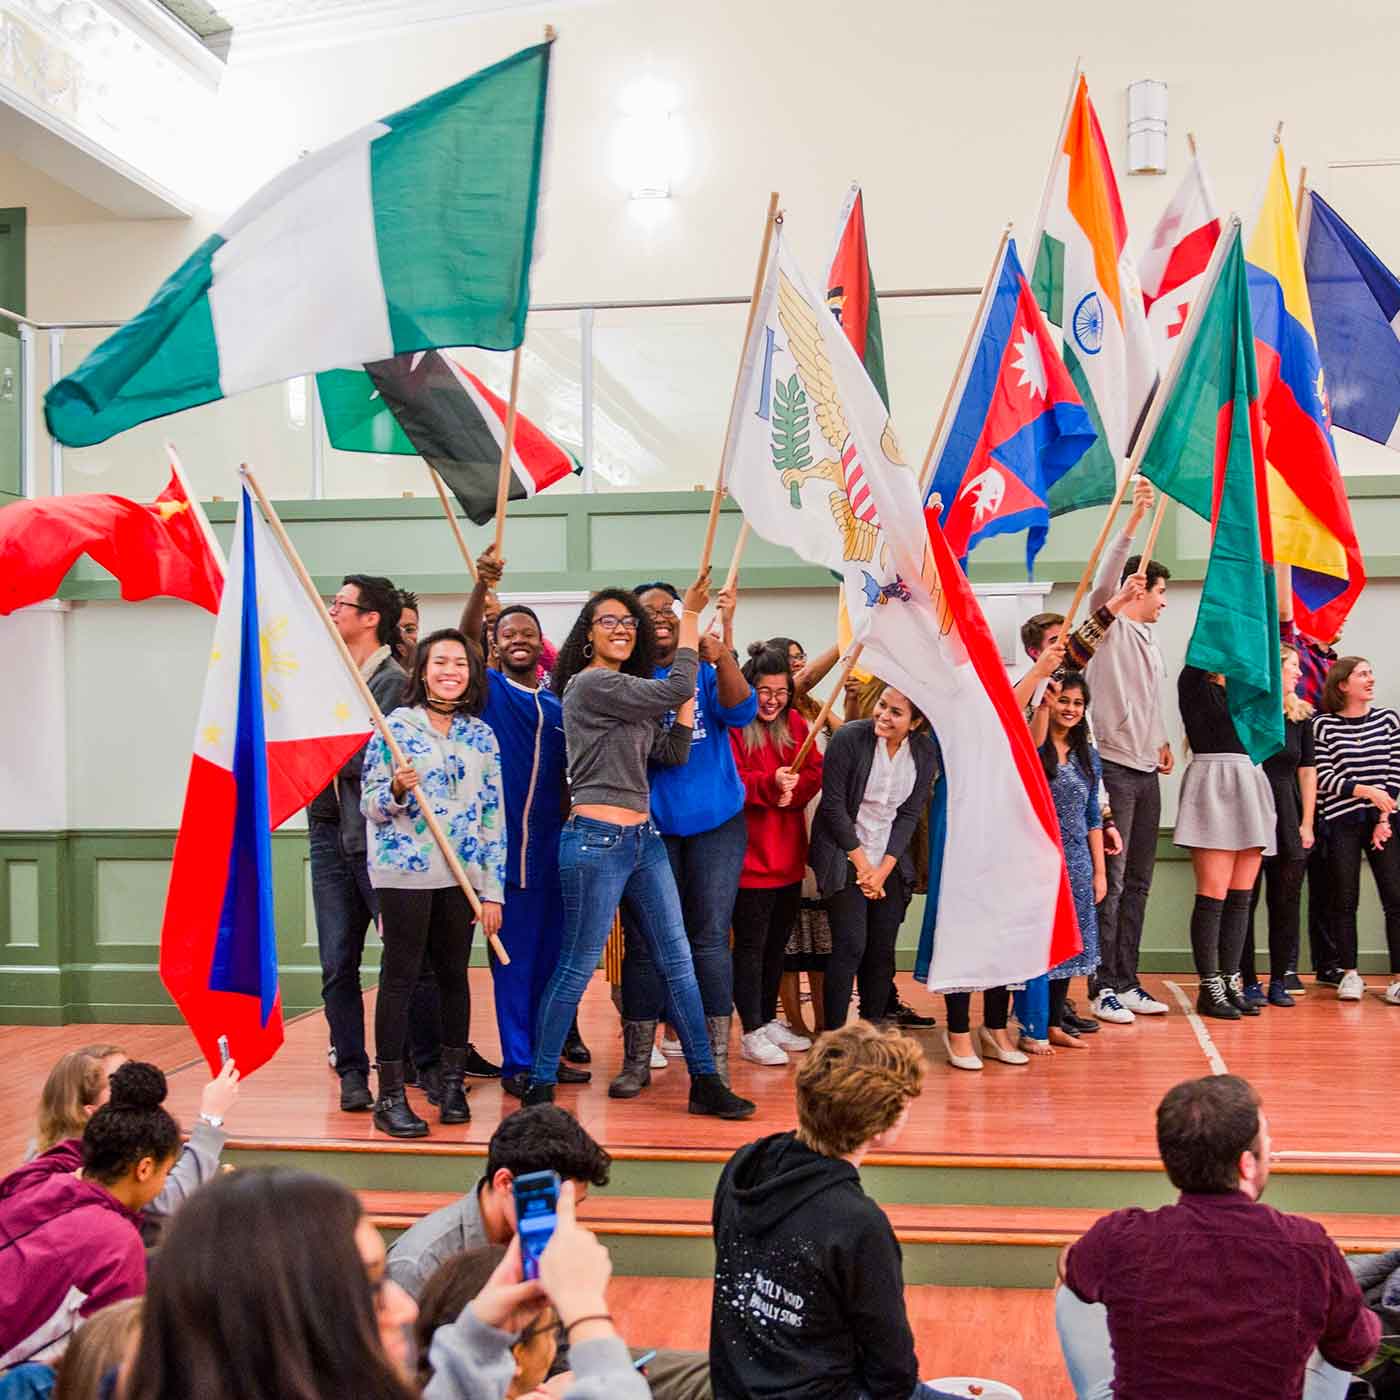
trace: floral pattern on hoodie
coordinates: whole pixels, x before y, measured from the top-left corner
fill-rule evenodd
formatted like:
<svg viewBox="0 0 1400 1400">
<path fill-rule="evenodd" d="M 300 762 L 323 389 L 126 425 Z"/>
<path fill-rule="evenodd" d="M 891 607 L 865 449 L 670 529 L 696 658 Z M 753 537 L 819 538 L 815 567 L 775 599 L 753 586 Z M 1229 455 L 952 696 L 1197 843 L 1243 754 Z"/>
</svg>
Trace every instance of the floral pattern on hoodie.
<svg viewBox="0 0 1400 1400">
<path fill-rule="evenodd" d="M 381 735 L 375 734 L 366 749 L 360 807 L 366 818 L 370 878 L 375 887 L 438 888 L 454 883 L 426 825 L 419 798 L 427 799 L 452 844 L 472 885 L 483 900 L 503 901 L 507 853 L 499 751 L 494 732 L 478 717 L 456 715 L 446 736 L 433 729 L 426 711 L 418 707 L 399 707 L 388 716 L 388 725 L 404 754 L 421 775 L 419 788 L 398 801 L 392 791 L 393 764 Z"/>
</svg>

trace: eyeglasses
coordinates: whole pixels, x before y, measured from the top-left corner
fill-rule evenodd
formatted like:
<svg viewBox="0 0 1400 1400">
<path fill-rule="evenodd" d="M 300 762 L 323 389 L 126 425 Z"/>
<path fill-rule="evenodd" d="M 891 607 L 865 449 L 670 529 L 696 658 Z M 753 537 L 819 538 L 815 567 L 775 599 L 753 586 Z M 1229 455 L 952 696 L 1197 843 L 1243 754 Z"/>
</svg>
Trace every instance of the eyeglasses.
<svg viewBox="0 0 1400 1400">
<path fill-rule="evenodd" d="M 799 666 L 805 664 L 806 658 L 805 652 L 793 650 L 789 654 L 790 665 L 795 666 Z"/>
<path fill-rule="evenodd" d="M 775 689 L 764 687 L 760 687 L 755 691 L 759 699 L 782 702 L 788 698 L 790 692 L 787 688 Z"/>
<path fill-rule="evenodd" d="M 377 610 L 338 597 L 332 599 L 327 606 L 328 612 L 333 614 L 343 608 L 350 608 L 363 613 Z"/>
<path fill-rule="evenodd" d="M 619 629 L 626 632 L 635 632 L 638 627 L 638 619 L 632 615 L 616 615 L 608 614 L 595 617 L 592 623 L 606 632 L 611 633 Z"/>
</svg>

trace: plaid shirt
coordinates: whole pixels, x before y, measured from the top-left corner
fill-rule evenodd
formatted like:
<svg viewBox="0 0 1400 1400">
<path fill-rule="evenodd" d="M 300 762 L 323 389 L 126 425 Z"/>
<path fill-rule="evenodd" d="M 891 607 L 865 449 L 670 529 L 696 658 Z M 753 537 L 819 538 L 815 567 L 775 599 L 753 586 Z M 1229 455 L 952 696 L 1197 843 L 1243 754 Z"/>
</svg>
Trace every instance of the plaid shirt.
<svg viewBox="0 0 1400 1400">
<path fill-rule="evenodd" d="M 1328 670 L 1337 657 L 1335 650 L 1301 634 L 1292 620 L 1280 620 L 1281 642 L 1296 649 L 1298 654 L 1301 672 L 1297 686 L 1297 695 L 1315 708 L 1320 708 L 1323 687 Z"/>
</svg>

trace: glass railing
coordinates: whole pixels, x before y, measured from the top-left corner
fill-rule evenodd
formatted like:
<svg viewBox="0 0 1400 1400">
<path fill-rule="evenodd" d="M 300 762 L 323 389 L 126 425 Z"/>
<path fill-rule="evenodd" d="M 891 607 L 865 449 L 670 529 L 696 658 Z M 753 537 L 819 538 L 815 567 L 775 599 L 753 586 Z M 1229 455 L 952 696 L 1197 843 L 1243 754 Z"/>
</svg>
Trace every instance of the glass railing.
<svg viewBox="0 0 1400 1400">
<path fill-rule="evenodd" d="M 663 491 L 707 489 L 713 484 L 723 444 L 747 313 L 746 298 L 540 308 L 530 312 L 522 357 L 519 410 L 580 460 L 582 474 L 551 489 L 556 492 Z M 0 334 L 0 491 L 30 495 L 103 491 L 140 498 L 158 489 L 164 474 L 164 442 L 173 442 L 196 489 L 206 499 L 228 496 L 238 463 L 254 463 L 267 490 L 278 499 L 369 499 L 428 495 L 432 489 L 419 458 L 337 451 L 327 438 L 310 375 L 143 424 L 93 447 L 64 448 L 47 436 L 42 399 L 54 379 L 71 372 L 114 328 L 109 324 L 55 325 L 24 321 L 22 338 Z M 911 461 L 921 458 L 972 316 L 977 289 L 951 288 L 886 294 L 880 302 L 894 422 Z M 452 351 L 502 398 L 508 393 L 510 354 Z M 14 483 L 5 485 L 6 461 Z"/>
</svg>

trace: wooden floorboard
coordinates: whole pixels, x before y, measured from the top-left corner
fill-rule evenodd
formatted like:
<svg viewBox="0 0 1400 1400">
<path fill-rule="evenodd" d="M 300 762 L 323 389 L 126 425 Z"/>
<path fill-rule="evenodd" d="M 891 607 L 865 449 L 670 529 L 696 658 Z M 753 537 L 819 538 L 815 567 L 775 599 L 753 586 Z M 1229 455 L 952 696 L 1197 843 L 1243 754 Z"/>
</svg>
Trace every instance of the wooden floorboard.
<svg viewBox="0 0 1400 1400">
<path fill-rule="evenodd" d="M 930 1056 L 930 1073 L 896 1151 L 901 1159 L 961 1158 L 1042 1165 L 1042 1158 L 1081 1159 L 1111 1168 L 1156 1163 L 1152 1110 L 1164 1091 L 1182 1078 L 1206 1073 L 1207 1059 L 1187 1018 L 1176 1008 L 1168 1017 L 1141 1018 L 1131 1027 L 1104 1026 L 1084 1051 L 1063 1051 L 1020 1068 L 991 1064 L 979 1075 L 951 1070 L 943 1061 L 939 1031 L 916 1033 Z M 1393 1135 L 1393 1078 L 1382 1069 L 1400 1058 L 1400 1010 L 1382 1003 L 1378 978 L 1361 1004 L 1339 1004 L 1331 991 L 1316 991 L 1290 1010 L 1274 1009 L 1239 1023 L 1209 1022 L 1209 1035 L 1228 1068 L 1251 1079 L 1262 1094 L 1279 1164 L 1335 1163 L 1400 1170 L 1400 1145 Z M 752 1065 L 732 1052 L 734 1088 L 760 1104 L 756 1118 L 733 1124 L 692 1117 L 684 1111 L 689 1081 L 681 1061 L 654 1075 L 652 1087 L 630 1102 L 609 1100 L 605 1087 L 621 1061 L 619 1023 L 601 976 L 594 979 L 582 1007 L 582 1029 L 594 1053 L 593 1084 L 559 1090 L 558 1098 L 608 1148 L 637 1156 L 693 1151 L 717 1159 L 761 1134 L 793 1126 L 793 1066 L 776 1069 Z M 388 1146 L 367 1115 L 338 1112 L 336 1079 L 327 1066 L 325 1018 L 313 1012 L 288 1023 L 285 1046 L 274 1061 L 248 1080 L 227 1124 L 240 1140 Z M 63 1050 L 107 1039 L 172 1071 L 170 1107 L 185 1123 L 193 1119 L 207 1072 L 183 1026 L 0 1027 L 0 1056 L 8 1092 L 0 1098 L 0 1163 L 16 1162 L 33 1130 L 34 1105 L 48 1069 Z M 433 1122 L 431 1138 L 407 1150 L 481 1147 L 514 1104 L 494 1081 L 471 1082 L 472 1123 L 443 1129 L 415 1091 L 414 1102 Z M 490 1058 L 498 1054 L 488 971 L 472 972 L 474 1042 Z M 942 1001 L 900 979 L 906 1000 L 943 1018 Z M 1164 978 L 1148 977 L 1148 987 L 1177 1007 Z M 1173 978 L 1189 994 L 1195 986 Z"/>
<path fill-rule="evenodd" d="M 922 1375 L 930 1379 L 948 1376 L 978 1376 L 1002 1381 L 1017 1388 L 1026 1400 L 1072 1400 L 1073 1393 L 1062 1365 L 1054 1322 L 1053 1293 L 1040 1289 L 955 1288 L 928 1285 L 906 1287 L 905 1299 Z M 609 1291 L 609 1305 L 619 1329 L 630 1345 L 707 1349 L 713 1282 L 696 1278 L 613 1278 Z"/>
</svg>

